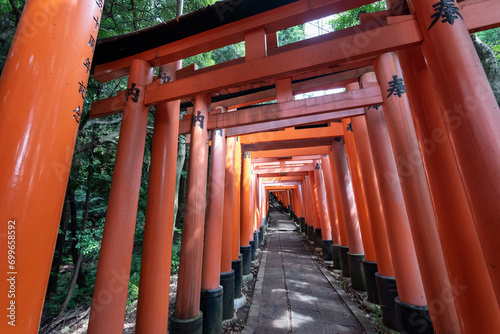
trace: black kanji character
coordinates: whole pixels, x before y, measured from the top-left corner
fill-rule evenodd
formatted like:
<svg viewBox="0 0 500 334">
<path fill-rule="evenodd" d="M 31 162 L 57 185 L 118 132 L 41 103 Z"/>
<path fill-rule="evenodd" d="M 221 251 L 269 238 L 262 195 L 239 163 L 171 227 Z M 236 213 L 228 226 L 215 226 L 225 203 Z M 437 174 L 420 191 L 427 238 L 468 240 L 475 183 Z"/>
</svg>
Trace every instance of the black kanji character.
<svg viewBox="0 0 500 334">
<path fill-rule="evenodd" d="M 435 13 L 430 16 L 433 20 L 431 24 L 428 29 L 432 28 L 439 20 L 441 18 L 443 18 L 442 23 L 448 23 L 453 26 L 455 20 L 459 18 L 463 20 L 463 18 L 460 13 L 458 8 L 457 8 L 454 0 L 441 0 L 433 5 Z"/>
<path fill-rule="evenodd" d="M 347 131 L 353 132 L 352 125 L 351 121 L 350 123 L 347 124 Z"/>
<path fill-rule="evenodd" d="M 218 135 L 222 137 L 223 133 L 223 130 L 222 129 L 218 129 L 217 131 L 216 129 L 216 135 Z"/>
<path fill-rule="evenodd" d="M 79 105 L 78 108 L 72 111 L 76 114 L 74 115 L 73 116 L 73 117 L 78 124 L 80 123 L 81 114 L 80 111 L 81 107 Z"/>
<path fill-rule="evenodd" d="M 168 73 L 162 73 L 161 80 L 162 78 L 162 84 L 163 84 L 167 83 L 171 81 L 171 77 L 166 74 Z"/>
<path fill-rule="evenodd" d="M 83 63 L 86 68 L 87 68 L 86 73 L 87 74 L 88 74 L 90 69 L 91 65 L 89 58 L 88 59 L 87 57 Z"/>
<path fill-rule="evenodd" d="M 95 0 L 96 3 L 101 11 L 102 11 L 103 7 L 103 0 Z"/>
<path fill-rule="evenodd" d="M 247 159 L 251 158 L 251 153 L 249 152 L 244 152 L 243 157 L 245 158 L 249 158 Z"/>
<path fill-rule="evenodd" d="M 93 17 L 94 21 L 96 22 L 95 25 L 94 30 L 96 30 L 98 28 L 99 24 L 99 18 L 94 16 Z"/>
<path fill-rule="evenodd" d="M 376 106 L 371 106 L 366 109 L 371 109 L 372 108 L 377 110 L 382 106 L 380 105 L 374 105 Z"/>
<path fill-rule="evenodd" d="M 127 89 L 126 94 L 126 101 L 128 101 L 129 97 L 129 96 L 133 96 L 131 98 L 133 102 L 138 102 L 138 99 L 140 94 L 140 90 L 139 88 L 135 88 L 136 86 L 135 82 L 134 84 L 133 82 L 130 89 Z"/>
<path fill-rule="evenodd" d="M 93 36 L 91 35 L 90 34 L 89 42 L 86 44 L 89 45 L 91 48 L 93 52 L 95 48 L 95 40 Z"/>
<path fill-rule="evenodd" d="M 83 82 L 79 82 L 79 92 L 81 95 L 83 99 L 85 97 L 86 89 L 86 88 Z"/>
<path fill-rule="evenodd" d="M 392 95 L 396 95 L 400 98 L 406 91 L 403 80 L 402 78 L 398 78 L 397 75 L 393 75 L 393 80 L 388 83 L 390 88 L 386 90 L 389 92 L 389 93 L 387 97 L 388 98 Z"/>
<path fill-rule="evenodd" d="M 205 116 L 203 115 L 201 115 L 201 111 L 197 111 L 197 116 L 194 116 L 193 119 L 193 127 L 197 126 L 196 125 L 196 123 L 200 123 L 198 124 L 201 130 L 204 126 L 204 122 Z"/>
<path fill-rule="evenodd" d="M 321 168 L 320 164 L 318 163 L 316 163 L 315 169 L 318 170 L 322 169 Z"/>
</svg>

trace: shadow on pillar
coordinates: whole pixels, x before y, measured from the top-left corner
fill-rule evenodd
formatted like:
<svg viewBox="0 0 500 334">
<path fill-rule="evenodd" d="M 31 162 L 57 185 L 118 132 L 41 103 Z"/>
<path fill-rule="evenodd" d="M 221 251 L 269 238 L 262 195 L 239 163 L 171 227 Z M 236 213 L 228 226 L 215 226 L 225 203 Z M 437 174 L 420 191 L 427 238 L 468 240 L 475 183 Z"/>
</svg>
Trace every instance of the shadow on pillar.
<svg viewBox="0 0 500 334">
<path fill-rule="evenodd" d="M 314 226 L 309 226 L 308 229 L 308 237 L 309 241 L 314 243 Z"/>
<path fill-rule="evenodd" d="M 334 271 L 335 270 L 339 270 L 342 268 L 341 265 L 341 247 L 342 246 L 333 244 L 332 247 L 333 266 Z"/>
<path fill-rule="evenodd" d="M 200 311 L 199 315 L 193 318 L 185 320 L 175 318 L 174 316 L 170 317 L 170 323 L 169 334 L 203 334 L 202 326 L 203 328 L 203 313 Z"/>
<path fill-rule="evenodd" d="M 339 246 L 340 248 L 340 264 L 342 272 L 342 276 L 346 277 L 350 277 L 350 271 L 347 254 L 349 250 L 349 247 L 343 246 Z"/>
<path fill-rule="evenodd" d="M 322 237 L 322 230 L 321 228 L 317 228 L 314 230 L 314 234 L 315 238 L 314 237 L 315 246 L 316 248 L 320 248 L 322 247 L 321 243 Z"/>
<path fill-rule="evenodd" d="M 240 246 L 240 251 L 242 255 L 242 260 L 243 276 L 248 275 L 250 274 L 251 262 L 251 246 Z"/>
<path fill-rule="evenodd" d="M 223 320 L 232 319 L 234 314 L 234 309 L 235 287 L 235 271 L 231 270 L 230 272 L 221 273 L 220 278 L 220 283 L 222 287 L 223 291 L 223 296 L 222 317 Z M 241 287 L 240 292 L 241 294 Z"/>
<path fill-rule="evenodd" d="M 360 291 L 366 291 L 365 278 L 363 267 L 364 254 L 353 254 L 348 252 L 347 255 L 348 262 L 351 280 L 351 284 L 353 289 Z"/>
<path fill-rule="evenodd" d="M 232 268 L 234 272 L 234 298 L 240 298 L 241 296 L 241 291 L 243 279 L 243 274 L 242 261 L 243 260 L 239 259 L 237 260 L 233 260 L 232 263 Z"/>
<path fill-rule="evenodd" d="M 321 240 L 322 247 L 323 251 L 323 260 L 326 261 L 333 261 L 332 250 L 333 240 Z"/>
<path fill-rule="evenodd" d="M 256 242 L 257 241 L 253 240 L 249 242 L 250 246 L 250 257 L 251 261 L 253 261 L 257 258 L 255 256 L 256 254 Z"/>
<path fill-rule="evenodd" d="M 379 302 L 382 312 L 382 319 L 385 326 L 392 329 L 399 331 L 400 329 L 396 311 L 395 299 L 398 295 L 396 281 L 394 277 L 383 276 L 376 272 L 375 276 L 379 298 Z"/>
<path fill-rule="evenodd" d="M 367 295 L 367 300 L 372 303 L 379 304 L 379 301 L 376 281 L 375 279 L 375 275 L 378 271 L 377 262 L 368 261 L 363 259 L 363 267 L 365 278 L 365 283 Z"/>
<path fill-rule="evenodd" d="M 418 306 L 410 304 L 403 302 L 397 297 L 395 299 L 396 310 L 400 332 L 406 334 L 433 334 L 434 332 L 433 326 L 431 321 L 429 312 L 428 307 L 424 306 Z"/>
<path fill-rule="evenodd" d="M 203 315 L 203 321 L 202 332 L 203 334 L 222 333 L 223 307 L 223 286 L 218 286 L 220 287 L 215 289 L 209 290 L 201 289 L 200 305 L 200 309 Z"/>
</svg>

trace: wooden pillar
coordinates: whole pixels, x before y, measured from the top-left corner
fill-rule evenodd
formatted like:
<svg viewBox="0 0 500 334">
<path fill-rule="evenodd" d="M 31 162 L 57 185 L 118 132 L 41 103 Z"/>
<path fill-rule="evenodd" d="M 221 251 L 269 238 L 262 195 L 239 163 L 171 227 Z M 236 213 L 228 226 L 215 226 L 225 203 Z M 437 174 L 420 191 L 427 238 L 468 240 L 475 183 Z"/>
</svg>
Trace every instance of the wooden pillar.
<svg viewBox="0 0 500 334">
<path fill-rule="evenodd" d="M 320 216 L 320 213 L 318 199 L 318 195 L 316 185 L 315 183 L 314 172 L 310 171 L 308 173 L 310 189 L 311 196 L 312 206 L 314 212 L 315 222 L 315 230 L 321 228 L 322 224 Z"/>
<path fill-rule="evenodd" d="M 360 168 L 357 153 L 352 123 L 350 118 L 341 119 L 344 130 L 344 140 L 349 170 L 351 176 L 354 198 L 358 215 L 359 226 L 363 244 L 365 259 L 369 261 L 376 262 L 376 258 L 370 226 L 365 196 L 365 191 L 362 184 Z M 346 86 L 347 91 L 358 89 L 359 85 L 357 83 L 353 83 Z"/>
<path fill-rule="evenodd" d="M 356 254 L 364 254 L 364 251 L 361 237 L 359 224 L 350 175 L 347 162 L 345 149 L 342 138 L 341 141 L 334 140 L 332 144 L 332 151 L 334 155 L 334 163 L 337 176 L 337 181 L 339 188 L 341 201 L 344 214 L 344 218 L 349 248 L 349 252 Z"/>
<path fill-rule="evenodd" d="M 425 60 L 419 46 L 399 52 L 413 118 L 428 181 L 438 222 L 438 228 L 450 279 L 447 293 L 451 293 L 455 298 L 461 328 L 464 333 L 475 332 L 500 332 L 500 312 L 474 223 L 457 166 L 440 112 L 440 108 L 430 78 Z M 441 302 L 436 300 L 436 304 L 430 303 L 429 308 L 441 306 Z"/>
<path fill-rule="evenodd" d="M 95 46 L 88 44 L 90 39 L 96 41 L 99 28 L 92 17 L 100 20 L 102 7 L 94 3 L 83 3 L 27 1 L 14 36 L 0 80 L 0 118 L 2 163 L 0 168 L 1 192 L 0 211 L 2 229 L 0 233 L 0 267 L 3 271 L 0 304 L 2 308 L 2 320 L 0 324 L 0 333 L 37 333 L 39 325 L 66 191 L 78 126 L 83 109 L 84 98 Z M 15 294 L 9 293 L 12 283 L 15 287 Z M 70 41 L 66 38 L 68 30 L 72 32 Z"/>
<path fill-rule="evenodd" d="M 374 167 L 377 178 L 379 191 L 393 263 L 395 278 L 378 276 L 379 282 L 384 281 L 388 283 L 392 282 L 395 287 L 397 279 L 397 293 L 400 300 L 406 303 L 416 305 L 425 305 L 426 301 L 421 277 L 409 224 L 406 208 L 399 180 L 393 177 L 398 173 L 382 106 L 366 108 L 366 123 L 373 156 Z M 397 318 L 395 313 L 394 294 L 378 284 L 380 302 L 387 304 L 383 310 L 384 323 L 394 329 L 398 329 Z M 365 74 L 361 78 L 361 84 L 363 88 L 378 85 L 374 72 Z M 387 298 L 383 297 L 385 292 Z"/>
<path fill-rule="evenodd" d="M 334 245 L 340 245 L 339 225 L 339 221 L 337 213 L 335 208 L 335 204 L 334 189 L 330 163 L 329 156 L 326 154 L 321 158 L 325 189 L 325 193 L 326 197 L 328 214 L 330 222 L 331 229 L 332 235 L 332 240 Z"/>
<path fill-rule="evenodd" d="M 420 1 L 409 1 L 410 10 L 415 14 L 423 37 L 422 50 L 428 65 L 429 73 L 441 107 L 441 113 L 464 186 L 481 245 L 487 261 L 487 267 L 492 277 L 497 298 L 500 302 L 500 230 L 495 223 L 500 221 L 500 192 L 498 191 L 500 163 L 500 113 L 499 108 L 469 35 L 468 30 L 455 3 L 449 3 L 447 9 L 452 18 L 447 20 L 441 15 L 437 15 L 439 9 L 433 0 L 424 0 Z"/>
<path fill-rule="evenodd" d="M 2 228 L 0 234 L 0 267 L 3 271 L 0 302 L 2 309 L 0 332 L 37 333 L 48 282 L 68 180 L 79 123 L 95 44 L 88 41 L 96 41 L 98 32 L 94 19 L 100 20 L 102 7 L 93 2 L 54 2 L 26 1 L 0 80 L 0 131 L 1 135 L 0 148 L 2 159 L 0 170 L 1 189 L 0 214 Z M 16 285 L 15 300 L 7 287 L 7 278 Z M 68 31 L 71 31 L 71 38 L 67 39 Z"/>
<path fill-rule="evenodd" d="M 233 217 L 233 231 L 232 254 L 232 261 L 238 261 L 240 252 L 240 204 L 241 182 L 242 159 L 241 152 L 241 143 L 238 136 L 235 140 L 235 151 L 234 174 L 234 194 Z"/>
<path fill-rule="evenodd" d="M 224 202 L 224 209 L 222 235 L 222 243 L 221 266 L 221 273 L 231 272 L 231 262 L 233 259 L 233 230 L 235 191 L 235 180 L 234 176 L 235 172 L 235 148 L 236 138 L 232 137 L 227 139 L 226 144 L 225 171 Z"/>
<path fill-rule="evenodd" d="M 167 331 L 168 322 L 156 321 L 156 319 L 168 319 L 169 307 L 170 277 L 174 215 L 175 181 L 177 158 L 177 147 L 179 123 L 179 114 L 180 100 L 160 104 L 156 106 L 153 137 L 145 224 L 141 265 L 136 327 L 136 333 L 141 334 Z M 160 67 L 160 73 L 169 76 L 172 80 L 176 80 L 176 71 L 182 67 L 182 60 Z"/>
<path fill-rule="evenodd" d="M 191 130 L 191 139 L 186 190 L 183 230 L 182 235 L 178 280 L 177 299 L 175 313 L 175 318 L 171 318 L 172 332 L 177 333 L 186 321 L 197 324 L 203 321 L 200 312 L 200 301 L 202 266 L 204 229 L 206 201 L 208 150 L 207 116 L 210 109 L 210 95 L 197 95 L 194 101 L 194 114 Z"/>
<path fill-rule="evenodd" d="M 241 189 L 240 196 L 241 200 L 240 207 L 240 251 L 243 257 L 243 275 L 247 275 L 250 274 L 251 248 L 250 242 L 251 238 L 250 234 L 251 226 L 251 156 L 251 152 L 244 152 L 243 156 L 241 178 Z"/>
<path fill-rule="evenodd" d="M 318 159 L 316 162 L 314 174 L 316 190 L 317 192 L 320 219 L 321 223 L 322 233 L 322 240 L 332 240 L 332 235 L 331 230 L 330 219 L 328 213 L 328 209 L 327 207 L 325 190 L 323 174 L 321 166 Z"/>
<path fill-rule="evenodd" d="M 384 98 L 384 107 L 391 143 L 395 154 L 398 174 L 393 176 L 400 181 L 404 197 L 422 279 L 428 301 L 442 299 L 444 310 L 440 312 L 432 308 L 429 309 L 434 327 L 437 332 L 454 332 L 459 330 L 457 314 L 452 296 L 443 300 L 441 293 L 446 287 L 449 280 L 441 244 L 439 237 L 432 203 L 413 124 L 398 58 L 396 53 L 387 53 L 378 57 L 374 63 L 376 73 Z"/>
<path fill-rule="evenodd" d="M 88 328 L 88 333 L 122 333 L 124 323 L 135 228 L 144 150 L 149 110 L 143 103 L 145 87 L 152 79 L 153 69 L 147 62 L 140 60 L 133 60 L 130 69 L 128 89 L 128 99 L 124 106 L 120 135 L 116 156 L 101 247 Z"/>
<path fill-rule="evenodd" d="M 336 172 L 333 154 L 333 149 L 331 145 L 329 155 L 328 153 L 330 164 L 330 168 L 332 177 L 333 191 L 334 189 L 335 210 L 337 215 L 339 232 L 339 237 L 340 241 L 339 245 L 343 246 L 348 247 L 348 243 L 347 234 L 345 226 L 345 222 L 342 204 L 340 189 Z"/>
<path fill-rule="evenodd" d="M 394 272 L 385 223 L 376 174 L 373 162 L 373 158 L 370 141 L 368 135 L 365 116 L 359 116 L 351 119 L 359 163 L 362 182 L 365 190 L 365 195 L 376 257 L 377 261 L 378 271 L 381 275 L 394 277 Z"/>
<path fill-rule="evenodd" d="M 200 308 L 203 313 L 203 333 L 222 332 L 222 313 L 223 291 L 222 286 L 220 286 L 222 239 L 224 205 L 225 170 L 226 146 L 225 129 L 212 130 L 212 140 L 210 160 L 210 168 L 208 182 L 207 203 L 205 227 L 201 289 L 201 303 Z"/>
</svg>

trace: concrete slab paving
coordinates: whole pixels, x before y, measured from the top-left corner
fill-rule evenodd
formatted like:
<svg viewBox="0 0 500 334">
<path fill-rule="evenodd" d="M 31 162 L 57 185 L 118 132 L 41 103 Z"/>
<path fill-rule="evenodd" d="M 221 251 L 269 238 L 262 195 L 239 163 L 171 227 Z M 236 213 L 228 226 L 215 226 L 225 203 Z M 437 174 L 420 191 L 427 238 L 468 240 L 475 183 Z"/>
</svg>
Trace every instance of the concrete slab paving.
<svg viewBox="0 0 500 334">
<path fill-rule="evenodd" d="M 348 305 L 346 300 L 340 296 L 322 269 L 314 261 L 304 247 L 303 238 L 296 230 L 295 224 L 284 213 L 271 212 L 271 219 L 268 229 L 268 246 L 263 255 L 248 319 L 242 334 L 276 333 L 297 334 L 328 334 L 373 333 L 373 328 L 368 328 L 366 321 L 360 322 Z"/>
</svg>

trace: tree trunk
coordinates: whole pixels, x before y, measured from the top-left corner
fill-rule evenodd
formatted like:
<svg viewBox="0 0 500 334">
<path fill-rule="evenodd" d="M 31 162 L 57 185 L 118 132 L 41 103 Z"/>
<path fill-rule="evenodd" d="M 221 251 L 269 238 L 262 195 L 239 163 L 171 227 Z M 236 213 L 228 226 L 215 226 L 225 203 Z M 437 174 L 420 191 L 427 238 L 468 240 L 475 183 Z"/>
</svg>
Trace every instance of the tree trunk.
<svg viewBox="0 0 500 334">
<path fill-rule="evenodd" d="M 60 222 L 59 232 L 57 238 L 53 260 L 49 280 L 46 295 L 46 300 L 50 299 L 51 295 L 57 292 L 57 288 L 58 278 L 60 267 L 62 262 L 62 258 L 64 249 L 66 234 L 68 226 L 70 215 L 70 208 L 69 204 L 68 193 L 67 192 L 64 204 Z"/>
<path fill-rule="evenodd" d="M 495 56 L 495 54 L 492 48 L 480 40 L 475 34 L 471 34 L 472 40 L 479 57 L 491 86 L 494 94 L 500 107 L 500 68 Z"/>
</svg>

